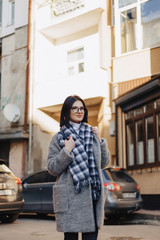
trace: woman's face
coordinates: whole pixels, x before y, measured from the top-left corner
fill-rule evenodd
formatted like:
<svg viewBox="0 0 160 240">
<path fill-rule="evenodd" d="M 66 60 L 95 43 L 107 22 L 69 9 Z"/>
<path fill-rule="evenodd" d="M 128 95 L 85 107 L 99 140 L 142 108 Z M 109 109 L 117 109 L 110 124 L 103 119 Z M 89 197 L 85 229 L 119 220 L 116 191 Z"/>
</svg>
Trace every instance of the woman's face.
<svg viewBox="0 0 160 240">
<path fill-rule="evenodd" d="M 80 100 L 78 100 L 74 102 L 70 111 L 70 121 L 77 123 L 80 123 L 82 121 L 84 117 L 85 111 L 83 104 Z"/>
</svg>

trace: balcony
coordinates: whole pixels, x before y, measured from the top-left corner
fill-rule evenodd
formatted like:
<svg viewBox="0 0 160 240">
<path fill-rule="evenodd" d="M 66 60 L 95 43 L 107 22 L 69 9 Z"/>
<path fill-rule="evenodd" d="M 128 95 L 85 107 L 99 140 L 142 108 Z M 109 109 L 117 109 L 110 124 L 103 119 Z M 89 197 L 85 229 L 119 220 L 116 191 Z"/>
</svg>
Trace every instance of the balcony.
<svg viewBox="0 0 160 240">
<path fill-rule="evenodd" d="M 89 119 L 93 121 L 94 118 L 98 119 L 97 118 L 103 97 L 97 97 L 93 98 L 90 98 L 84 99 L 84 101 L 87 107 L 88 111 L 88 115 Z M 60 117 L 60 113 L 62 108 L 62 104 L 58 104 L 60 105 L 53 105 L 41 108 L 38 109 L 40 110 L 57 121 L 59 121 Z"/>
<path fill-rule="evenodd" d="M 91 99 L 104 98 L 106 95 L 106 91 L 108 94 L 109 88 L 108 90 L 109 86 L 107 83 L 107 72 L 102 69 L 98 68 L 96 69 L 89 71 L 91 72 L 86 72 L 71 76 L 71 77 L 58 78 L 51 81 L 46 79 L 42 82 L 37 83 L 34 87 L 34 108 L 43 110 L 41 109 L 48 111 L 46 107 L 50 106 L 51 104 L 57 106 L 61 104 L 67 96 L 68 96 L 72 94 L 76 94 L 80 96 L 84 99 Z M 42 98 L 42 95 L 48 96 L 46 98 Z M 90 90 L 92 91 L 89 90 L 94 83 L 94 87 Z M 93 105 L 95 104 L 94 102 Z"/>
<path fill-rule="evenodd" d="M 119 57 L 113 59 L 113 78 L 114 82 L 124 82 L 129 80 L 138 79 L 154 75 L 159 74 L 160 70 L 160 64 L 159 66 L 160 58 L 160 47 L 155 47 L 153 48 L 144 49 L 140 51 L 138 51 L 130 52 Z"/>
<path fill-rule="evenodd" d="M 99 24 L 101 14 L 105 10 L 106 6 L 106 1 L 104 0 L 78 0 L 80 1 L 74 0 L 68 0 L 64 1 L 60 0 L 58 2 L 59 5 L 53 5 L 49 4 L 45 6 L 38 9 L 37 25 L 38 29 L 42 34 L 51 39 L 54 40 L 60 39 L 60 38 L 71 35 L 75 33 L 80 32 L 84 30 L 92 27 Z"/>
</svg>

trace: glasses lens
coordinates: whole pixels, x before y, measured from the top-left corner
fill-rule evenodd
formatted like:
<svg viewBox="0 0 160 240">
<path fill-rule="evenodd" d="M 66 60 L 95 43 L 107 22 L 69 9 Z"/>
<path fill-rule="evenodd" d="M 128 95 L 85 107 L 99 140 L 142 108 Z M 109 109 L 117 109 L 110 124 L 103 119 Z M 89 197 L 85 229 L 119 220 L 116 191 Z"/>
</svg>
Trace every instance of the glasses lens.
<svg viewBox="0 0 160 240">
<path fill-rule="evenodd" d="M 73 107 L 71 108 L 74 113 L 76 113 L 78 111 L 78 107 Z"/>
<path fill-rule="evenodd" d="M 84 107 L 79 107 L 81 108 L 76 107 L 72 107 L 72 111 L 75 113 L 80 112 L 78 111 L 83 112 L 84 112 L 85 108 L 84 110 Z"/>
<path fill-rule="evenodd" d="M 82 112 L 84 112 L 84 107 L 82 107 L 77 110 L 80 110 Z"/>
</svg>

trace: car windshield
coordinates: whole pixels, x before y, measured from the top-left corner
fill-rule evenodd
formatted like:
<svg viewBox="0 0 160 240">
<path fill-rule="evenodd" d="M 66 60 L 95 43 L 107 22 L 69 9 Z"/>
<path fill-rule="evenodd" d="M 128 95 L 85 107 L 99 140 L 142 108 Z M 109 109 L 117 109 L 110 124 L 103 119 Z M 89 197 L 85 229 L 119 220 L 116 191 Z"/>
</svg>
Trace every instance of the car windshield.
<svg viewBox="0 0 160 240">
<path fill-rule="evenodd" d="M 0 172 L 3 173 L 11 173 L 10 169 L 4 164 L 1 164 L 0 167 Z"/>
<path fill-rule="evenodd" d="M 33 183 L 41 183 L 50 182 L 54 182 L 56 181 L 56 177 L 53 176 L 48 173 L 48 171 L 41 171 L 43 172 L 39 172 L 34 174 L 30 176 L 26 179 L 25 178 L 24 183 L 32 184 Z"/>
<path fill-rule="evenodd" d="M 133 180 L 134 179 L 130 177 L 125 171 L 121 170 L 108 169 L 114 181 L 123 182 L 136 182 Z"/>
</svg>

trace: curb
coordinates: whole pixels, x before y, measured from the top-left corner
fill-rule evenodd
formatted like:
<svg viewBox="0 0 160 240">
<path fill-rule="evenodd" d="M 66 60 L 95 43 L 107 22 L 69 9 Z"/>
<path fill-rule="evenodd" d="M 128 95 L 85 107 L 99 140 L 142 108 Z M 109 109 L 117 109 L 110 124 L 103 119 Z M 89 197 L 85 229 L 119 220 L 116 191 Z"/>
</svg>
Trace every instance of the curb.
<svg viewBox="0 0 160 240">
<path fill-rule="evenodd" d="M 159 210 L 155 211 L 154 209 L 153 211 L 142 209 L 135 212 L 131 213 L 126 216 L 127 217 L 122 217 L 115 219 L 116 218 L 110 219 L 105 218 L 107 219 L 104 222 L 105 225 L 110 224 L 108 225 L 116 224 L 120 225 L 129 224 L 136 224 L 149 225 L 160 226 L 160 212 Z"/>
<path fill-rule="evenodd" d="M 132 214 L 132 220 L 134 218 L 138 219 L 151 220 L 160 221 L 160 215 L 157 214 L 156 216 L 156 214 L 152 214 L 148 213 L 149 214 L 145 213 L 139 213 L 137 212 L 136 214 L 136 212 Z"/>
</svg>

